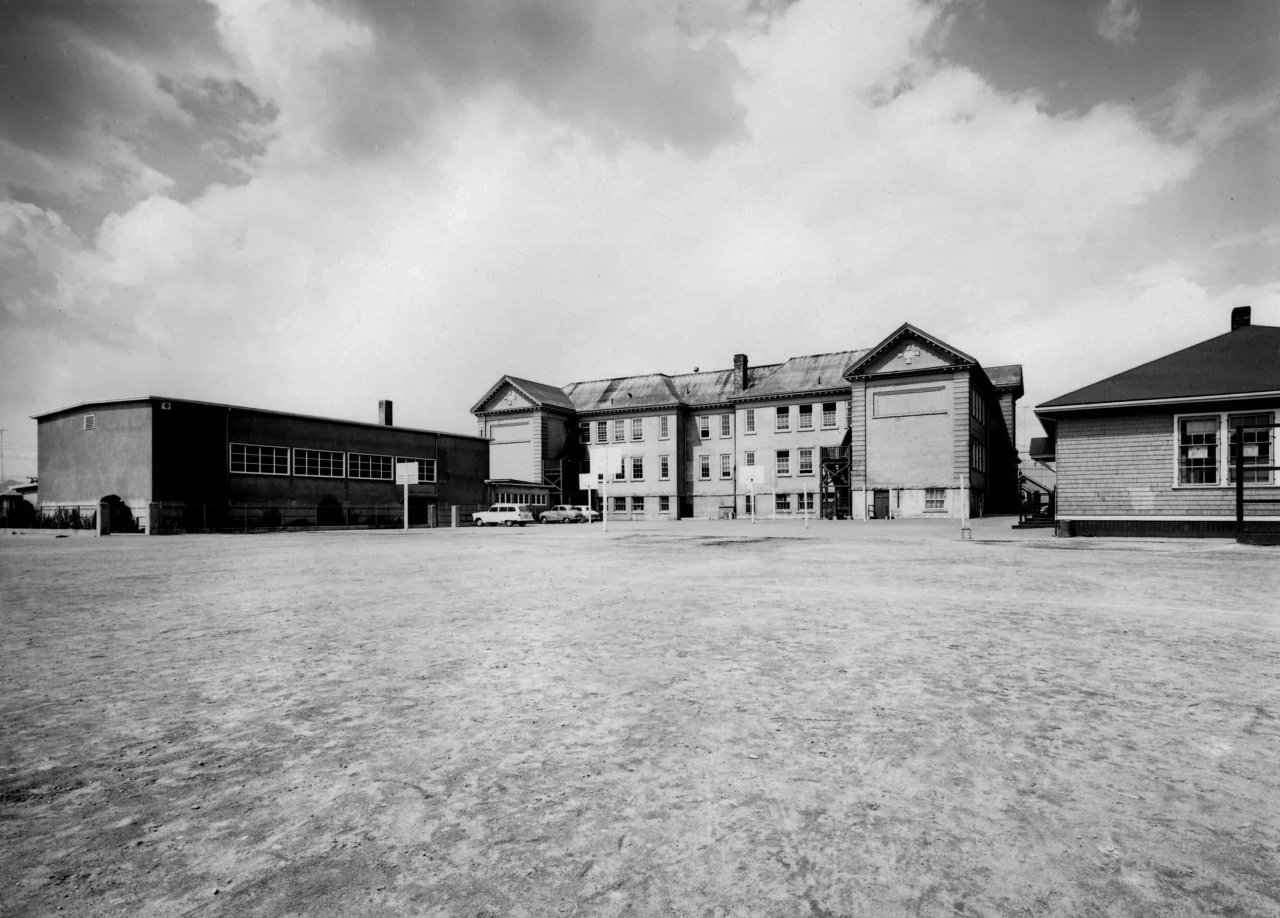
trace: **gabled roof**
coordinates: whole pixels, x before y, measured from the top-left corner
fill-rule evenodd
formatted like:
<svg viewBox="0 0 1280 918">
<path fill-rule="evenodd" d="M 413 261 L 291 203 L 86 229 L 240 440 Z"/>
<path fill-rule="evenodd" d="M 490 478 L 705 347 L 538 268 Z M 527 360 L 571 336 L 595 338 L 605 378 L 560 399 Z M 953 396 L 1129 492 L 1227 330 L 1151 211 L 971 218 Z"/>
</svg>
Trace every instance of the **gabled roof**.
<svg viewBox="0 0 1280 918">
<path fill-rule="evenodd" d="M 914 337 L 926 342 L 936 349 L 951 356 L 956 365 L 977 365 L 977 360 L 908 323 L 904 323 L 877 345 L 869 349 L 848 368 L 844 374 L 845 379 L 851 379 L 864 373 L 865 368 L 883 354 L 905 338 Z"/>
<path fill-rule="evenodd" d="M 521 393 L 530 401 L 539 406 L 550 406 L 572 411 L 574 407 L 573 403 L 562 389 L 551 385 L 515 377 L 508 374 L 501 377 L 471 409 L 472 414 L 481 411 L 486 403 L 505 385 L 509 385 Z"/>
<path fill-rule="evenodd" d="M 1023 390 L 1023 381 L 1022 368 L 1019 364 L 986 368 L 983 368 L 989 380 L 996 389 L 1016 389 L 1020 396 Z"/>
<path fill-rule="evenodd" d="M 663 374 L 652 373 L 634 376 L 570 383 L 565 388 L 566 396 L 575 410 L 582 412 L 627 408 L 636 408 L 679 404 L 680 400 L 673 390 L 670 378 Z"/>
<path fill-rule="evenodd" d="M 735 395 L 740 399 L 765 398 L 826 390 L 848 388 L 843 373 L 865 352 L 860 349 L 791 358 L 781 364 L 770 368 L 770 372 L 759 381 L 752 381 L 746 390 Z"/>
<path fill-rule="evenodd" d="M 1133 368 L 1039 405 L 1035 412 L 1052 415 L 1060 411 L 1149 403 L 1156 404 L 1261 395 L 1280 395 L 1280 327 L 1248 325 Z"/>
</svg>

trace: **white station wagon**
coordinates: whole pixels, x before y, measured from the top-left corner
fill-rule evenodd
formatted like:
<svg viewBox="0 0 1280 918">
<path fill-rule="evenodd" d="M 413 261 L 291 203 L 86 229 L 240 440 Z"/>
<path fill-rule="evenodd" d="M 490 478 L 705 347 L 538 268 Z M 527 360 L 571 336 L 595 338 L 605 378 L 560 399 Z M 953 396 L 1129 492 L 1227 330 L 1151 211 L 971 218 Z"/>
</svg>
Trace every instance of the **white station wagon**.
<svg viewBox="0 0 1280 918">
<path fill-rule="evenodd" d="M 494 504 L 487 510 L 474 513 L 473 518 L 477 526 L 496 525 L 502 524 L 509 527 L 518 525 L 522 527 L 529 523 L 534 522 L 534 515 L 524 506 L 512 504 Z"/>
</svg>

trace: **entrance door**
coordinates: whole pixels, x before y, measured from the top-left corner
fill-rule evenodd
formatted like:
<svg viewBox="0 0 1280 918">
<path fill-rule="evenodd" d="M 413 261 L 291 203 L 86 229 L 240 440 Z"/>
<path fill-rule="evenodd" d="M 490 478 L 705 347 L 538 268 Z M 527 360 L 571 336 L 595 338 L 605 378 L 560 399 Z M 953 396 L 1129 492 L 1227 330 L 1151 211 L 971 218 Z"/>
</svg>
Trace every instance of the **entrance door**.
<svg viewBox="0 0 1280 918">
<path fill-rule="evenodd" d="M 876 519 L 887 519 L 889 516 L 890 502 L 890 495 L 888 489 L 878 489 L 873 492 L 873 506 Z"/>
</svg>

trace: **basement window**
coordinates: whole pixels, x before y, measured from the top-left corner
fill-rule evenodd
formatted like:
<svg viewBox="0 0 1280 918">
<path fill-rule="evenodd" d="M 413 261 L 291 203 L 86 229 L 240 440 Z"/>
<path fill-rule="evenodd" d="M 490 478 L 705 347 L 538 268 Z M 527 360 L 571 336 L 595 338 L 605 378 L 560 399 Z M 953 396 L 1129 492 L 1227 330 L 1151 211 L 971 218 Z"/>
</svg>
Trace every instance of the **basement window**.
<svg viewBox="0 0 1280 918">
<path fill-rule="evenodd" d="M 83 427 L 82 429 L 87 431 L 96 429 L 96 416 L 93 414 L 87 414 L 83 416 Z"/>
</svg>

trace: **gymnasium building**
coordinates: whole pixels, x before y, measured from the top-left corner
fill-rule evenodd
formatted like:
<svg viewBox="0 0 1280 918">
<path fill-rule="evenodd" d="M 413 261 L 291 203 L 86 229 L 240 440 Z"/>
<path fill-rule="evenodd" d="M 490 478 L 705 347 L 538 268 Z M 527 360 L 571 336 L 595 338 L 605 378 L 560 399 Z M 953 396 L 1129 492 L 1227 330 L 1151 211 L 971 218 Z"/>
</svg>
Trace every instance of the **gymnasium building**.
<svg viewBox="0 0 1280 918">
<path fill-rule="evenodd" d="M 130 399 L 89 402 L 37 415 L 40 506 L 44 514 L 110 505 L 112 530 L 279 528 L 283 525 L 373 525 L 386 524 L 389 514 L 403 520 L 404 486 L 395 482 L 396 463 L 417 462 L 418 478 L 409 488 L 409 523 L 434 524 L 438 507 L 453 504 L 476 505 L 487 499 L 488 441 L 477 437 L 393 426 L 391 401 L 379 402 L 377 424 L 155 396 Z"/>
<path fill-rule="evenodd" d="M 489 441 L 489 472 L 511 494 L 545 494 L 549 503 L 587 503 L 590 483 L 596 507 L 607 496 L 609 515 L 637 519 L 717 518 L 812 515 L 835 519 L 947 517 L 1018 512 L 1019 494 L 1014 405 L 1023 393 L 1021 365 L 983 368 L 974 358 L 908 323 L 870 347 L 793 358 L 753 367 L 745 354 L 735 355 L 731 368 L 680 374 L 651 373 L 556 386 L 504 374 L 472 407 L 481 436 Z"/>
</svg>

